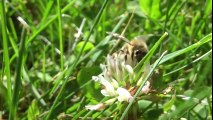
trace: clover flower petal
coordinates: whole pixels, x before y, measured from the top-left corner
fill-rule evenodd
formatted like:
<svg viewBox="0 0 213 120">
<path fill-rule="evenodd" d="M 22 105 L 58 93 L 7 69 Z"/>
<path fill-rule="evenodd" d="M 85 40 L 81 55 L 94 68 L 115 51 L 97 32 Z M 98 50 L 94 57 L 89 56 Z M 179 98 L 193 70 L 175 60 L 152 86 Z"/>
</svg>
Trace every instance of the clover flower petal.
<svg viewBox="0 0 213 120">
<path fill-rule="evenodd" d="M 125 65 L 125 69 L 129 72 L 127 73 L 133 74 L 134 73 L 133 68 L 129 65 Z"/>
<path fill-rule="evenodd" d="M 101 110 L 105 108 L 105 107 L 110 105 L 114 103 L 116 99 L 115 98 L 111 98 L 113 99 L 110 99 L 104 102 L 105 103 L 101 103 L 94 105 L 86 105 L 85 108 L 87 110 Z"/>
<path fill-rule="evenodd" d="M 98 76 L 92 76 L 92 81 L 93 79 L 96 83 L 99 79 L 99 77 Z"/>
<path fill-rule="evenodd" d="M 133 97 L 131 95 L 128 90 L 125 89 L 120 87 L 120 88 L 117 89 L 117 93 L 119 94 L 118 99 L 118 101 L 122 102 L 123 101 L 130 102 L 131 101 Z"/>
<path fill-rule="evenodd" d="M 150 89 L 150 82 L 148 80 L 143 87 L 141 91 L 141 92 L 145 94 L 149 93 Z"/>
<path fill-rule="evenodd" d="M 107 96 L 116 96 L 117 94 L 115 90 L 114 91 L 114 87 L 113 89 L 102 89 L 101 91 L 102 95 Z"/>
<path fill-rule="evenodd" d="M 85 106 L 86 110 L 100 110 L 105 108 L 105 105 L 102 103 L 94 105 L 87 105 Z"/>
</svg>

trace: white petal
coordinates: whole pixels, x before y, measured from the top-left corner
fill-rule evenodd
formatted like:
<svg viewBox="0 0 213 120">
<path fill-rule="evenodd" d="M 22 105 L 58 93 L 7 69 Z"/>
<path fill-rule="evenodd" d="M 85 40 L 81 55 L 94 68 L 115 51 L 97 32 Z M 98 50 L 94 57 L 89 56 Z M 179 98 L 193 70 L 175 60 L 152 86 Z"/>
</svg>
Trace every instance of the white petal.
<svg viewBox="0 0 213 120">
<path fill-rule="evenodd" d="M 105 89 L 104 89 L 100 91 L 102 92 L 101 93 L 105 96 L 110 96 L 109 92 Z"/>
<path fill-rule="evenodd" d="M 102 76 L 99 76 L 100 80 L 100 82 L 104 87 L 105 85 L 106 89 L 113 89 L 113 85 L 107 80 Z"/>
<path fill-rule="evenodd" d="M 105 105 L 109 105 L 113 104 L 116 100 L 116 98 L 111 98 L 113 99 L 110 99 L 103 103 L 105 103 Z"/>
<path fill-rule="evenodd" d="M 100 110 L 106 107 L 105 106 L 103 103 L 99 103 L 101 104 L 93 105 L 87 105 L 85 106 L 86 110 Z"/>
<path fill-rule="evenodd" d="M 118 83 L 115 79 L 112 79 L 112 86 L 113 84 L 114 88 L 118 88 L 119 84 Z"/>
<path fill-rule="evenodd" d="M 97 76 L 92 76 L 92 80 L 96 81 L 95 82 L 99 81 L 99 77 Z"/>
<path fill-rule="evenodd" d="M 127 90 L 123 88 L 118 88 L 117 91 L 118 95 L 119 93 L 118 99 L 121 103 L 123 101 L 130 102 L 131 101 L 133 97 L 131 95 L 128 90 Z"/>
<path fill-rule="evenodd" d="M 105 78 L 100 74 L 100 76 L 99 74 L 97 78 L 97 76 L 93 76 L 92 78 L 94 81 L 98 81 L 106 88 L 102 90 L 101 89 L 101 93 L 105 96 L 116 96 L 117 95 L 115 90 L 113 84 L 117 85 L 119 84 L 115 81 L 112 81 L 115 83 L 111 83 Z"/>
<path fill-rule="evenodd" d="M 118 79 L 122 77 L 120 76 L 121 74 L 120 75 L 121 71 L 119 68 L 119 64 L 117 60 L 115 63 L 115 67 L 114 65 L 115 69 L 115 72 L 117 73 L 113 73 L 117 75 L 115 76 L 118 76 Z"/>
<path fill-rule="evenodd" d="M 125 65 L 125 69 L 131 74 L 133 74 L 134 73 L 133 68 L 129 65 Z"/>
<path fill-rule="evenodd" d="M 104 71 L 106 69 L 106 65 L 102 64 L 100 64 L 101 69 Z"/>
<path fill-rule="evenodd" d="M 150 82 L 148 80 L 145 85 L 143 87 L 141 92 L 145 94 L 147 94 L 150 90 Z"/>
<path fill-rule="evenodd" d="M 114 67 L 114 62 L 115 62 L 113 58 L 111 57 L 113 56 L 108 55 L 107 58 L 107 66 L 110 67 Z"/>
<path fill-rule="evenodd" d="M 101 90 L 101 93 L 105 96 L 112 96 L 112 97 L 117 95 L 115 90 L 114 89 L 114 88 L 110 89 L 105 89 Z"/>
</svg>

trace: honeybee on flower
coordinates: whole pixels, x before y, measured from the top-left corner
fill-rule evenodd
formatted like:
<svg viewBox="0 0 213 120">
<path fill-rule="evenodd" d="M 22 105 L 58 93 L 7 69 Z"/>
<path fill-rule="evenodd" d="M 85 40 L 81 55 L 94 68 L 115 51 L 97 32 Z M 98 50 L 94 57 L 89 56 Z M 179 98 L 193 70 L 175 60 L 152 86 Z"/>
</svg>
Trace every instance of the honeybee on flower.
<svg viewBox="0 0 213 120">
<path fill-rule="evenodd" d="M 141 82 L 141 80 L 135 81 L 136 77 L 136 74 L 133 69 L 139 61 L 143 59 L 143 57 L 147 54 L 148 50 L 148 47 L 145 41 L 138 38 L 135 38 L 129 42 L 126 38 L 123 37 L 113 33 L 112 35 L 116 37 L 119 37 L 126 42 L 122 48 L 111 55 L 107 55 L 105 64 L 101 64 L 100 66 L 102 70 L 102 73 L 97 76 L 93 76 L 92 79 L 96 82 L 98 82 L 103 85 L 103 89 L 101 91 L 102 95 L 112 98 L 107 101 L 96 105 L 88 105 L 87 104 L 86 109 L 91 110 L 98 110 L 103 108 L 106 106 L 111 104 L 117 100 L 117 101 L 122 102 L 130 102 L 132 99 L 138 87 L 137 85 L 140 84 L 137 82 Z M 151 82 L 147 81 L 141 92 L 143 94 L 147 94 L 150 90 L 150 83 Z M 139 78 L 142 79 L 143 77 Z"/>
</svg>

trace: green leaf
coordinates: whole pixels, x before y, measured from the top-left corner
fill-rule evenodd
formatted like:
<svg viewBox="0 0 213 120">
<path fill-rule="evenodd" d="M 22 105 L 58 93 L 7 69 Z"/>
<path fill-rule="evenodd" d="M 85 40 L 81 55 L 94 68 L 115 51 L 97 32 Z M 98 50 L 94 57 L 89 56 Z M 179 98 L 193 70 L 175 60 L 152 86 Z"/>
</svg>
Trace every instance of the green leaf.
<svg viewBox="0 0 213 120">
<path fill-rule="evenodd" d="M 101 70 L 100 67 L 96 66 L 92 66 L 94 67 L 84 68 L 82 68 L 79 72 L 77 76 L 77 81 L 80 87 L 81 86 L 83 85 L 92 79 L 92 75 L 93 76 L 100 74 Z M 91 82 L 91 83 L 87 85 L 83 88 L 81 89 L 86 93 L 86 97 L 91 99 L 92 101 L 93 99 L 99 101 L 101 100 L 101 96 L 99 86 L 96 85 L 99 85 L 94 83 L 94 82 Z"/>
<path fill-rule="evenodd" d="M 159 116 L 163 113 L 163 109 L 159 108 L 159 109 L 154 108 L 150 108 L 146 113 L 145 115 L 144 115 L 146 120 L 157 120 Z"/>
<path fill-rule="evenodd" d="M 147 108 L 151 103 L 152 105 L 152 102 L 147 100 L 142 100 L 144 99 L 138 101 L 139 109 L 139 110 L 143 110 Z"/>
<path fill-rule="evenodd" d="M 84 53 L 93 49 L 94 47 L 94 46 L 91 42 L 87 42 L 85 47 L 83 51 L 82 52 Z M 80 53 L 81 49 L 85 43 L 85 41 L 82 41 L 78 43 L 76 47 L 75 52 Z"/>
<path fill-rule="evenodd" d="M 201 103 L 199 102 L 204 99 L 204 98 L 209 96 L 212 94 L 211 90 L 213 88 L 208 87 L 200 87 L 195 90 L 193 90 L 192 95 L 191 93 L 190 99 L 186 101 L 181 103 L 180 105 L 176 106 L 176 110 L 167 114 L 165 114 L 161 116 L 160 120 L 171 119 L 171 118 L 174 119 L 178 119 L 182 117 L 185 113 L 192 109 L 197 105 Z"/>
<path fill-rule="evenodd" d="M 161 17 L 160 4 L 160 0 L 141 0 L 139 1 L 141 10 L 148 16 L 153 19 L 159 19 Z"/>
<path fill-rule="evenodd" d="M 171 100 L 164 104 L 163 108 L 165 112 L 166 112 L 171 109 L 172 105 L 173 106 L 176 99 L 175 95 L 173 95 Z"/>
<path fill-rule="evenodd" d="M 70 113 L 75 112 L 77 108 L 81 105 L 80 101 L 79 103 L 76 103 L 67 109 L 66 113 Z"/>
<path fill-rule="evenodd" d="M 40 113 L 39 114 L 39 110 L 38 105 L 36 100 L 33 100 L 27 111 L 27 116 L 28 120 L 37 120 Z"/>
</svg>

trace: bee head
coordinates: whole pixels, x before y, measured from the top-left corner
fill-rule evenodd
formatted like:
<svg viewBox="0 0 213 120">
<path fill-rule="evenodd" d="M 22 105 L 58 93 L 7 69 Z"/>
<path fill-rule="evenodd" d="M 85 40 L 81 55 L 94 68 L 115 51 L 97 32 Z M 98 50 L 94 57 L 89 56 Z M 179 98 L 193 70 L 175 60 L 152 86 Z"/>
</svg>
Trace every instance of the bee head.
<svg viewBox="0 0 213 120">
<path fill-rule="evenodd" d="M 144 41 L 140 39 L 134 39 L 129 43 L 133 46 L 132 49 L 134 50 L 131 50 L 135 53 L 133 53 L 138 62 L 147 54 L 148 50 L 148 48 L 145 42 L 146 41 Z"/>
</svg>

